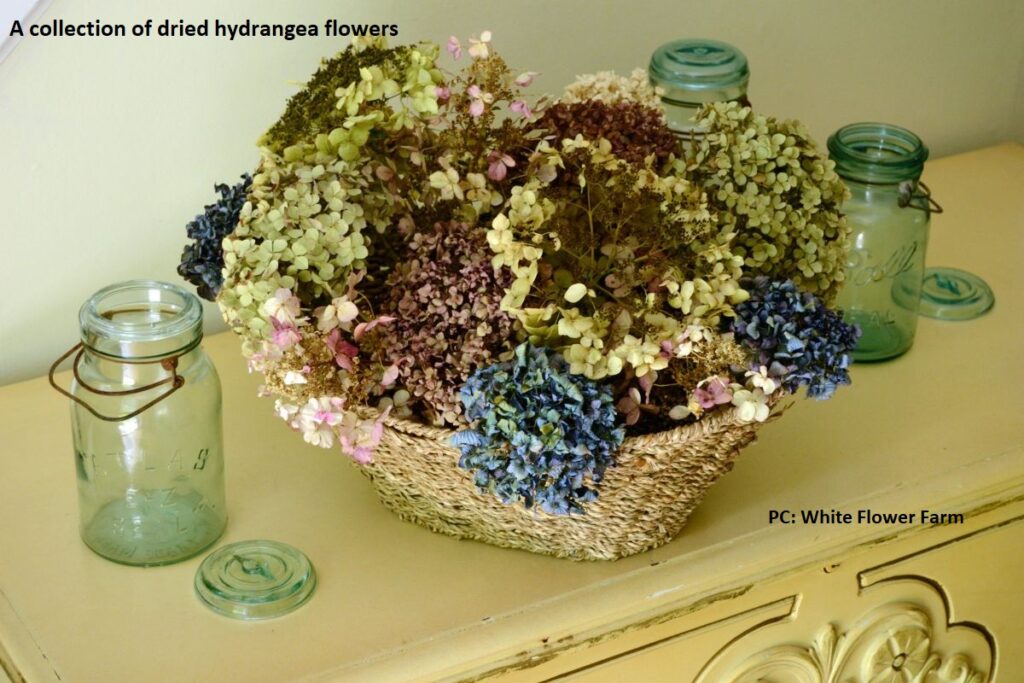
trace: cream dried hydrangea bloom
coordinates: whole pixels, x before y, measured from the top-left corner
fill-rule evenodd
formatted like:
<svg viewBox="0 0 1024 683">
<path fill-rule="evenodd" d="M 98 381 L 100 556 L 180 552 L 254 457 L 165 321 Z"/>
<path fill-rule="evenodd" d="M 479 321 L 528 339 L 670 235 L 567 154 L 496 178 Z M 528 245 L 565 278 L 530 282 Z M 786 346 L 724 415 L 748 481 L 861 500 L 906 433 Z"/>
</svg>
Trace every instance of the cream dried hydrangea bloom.
<svg viewBox="0 0 1024 683">
<path fill-rule="evenodd" d="M 656 109 L 661 108 L 660 89 L 650 85 L 646 70 L 637 68 L 628 76 L 621 76 L 611 71 L 603 71 L 592 74 L 578 75 L 573 83 L 566 87 L 565 92 L 560 101 L 568 103 L 596 100 L 611 104 L 623 101 L 631 101 Z"/>
</svg>

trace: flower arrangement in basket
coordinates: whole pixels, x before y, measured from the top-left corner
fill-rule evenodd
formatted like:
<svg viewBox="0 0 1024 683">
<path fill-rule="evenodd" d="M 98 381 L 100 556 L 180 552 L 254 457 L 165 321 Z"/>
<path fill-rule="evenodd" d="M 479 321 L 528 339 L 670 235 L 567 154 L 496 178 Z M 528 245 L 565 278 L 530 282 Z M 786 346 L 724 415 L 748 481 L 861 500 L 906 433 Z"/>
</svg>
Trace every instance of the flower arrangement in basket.
<svg viewBox="0 0 1024 683">
<path fill-rule="evenodd" d="M 321 66 L 260 141 L 261 164 L 193 221 L 179 271 L 217 302 L 284 421 L 312 445 L 339 449 L 362 466 L 385 503 L 403 517 L 451 535 L 579 559 L 618 558 L 670 541 L 708 488 L 765 421 L 780 396 L 806 386 L 808 395 L 823 399 L 849 380 L 846 365 L 858 332 L 829 307 L 840 285 L 848 230 L 839 209 L 846 189 L 800 123 L 767 118 L 735 103 L 708 105 L 697 115 L 706 134 L 684 146 L 667 126 L 656 94 L 641 73 L 582 76 L 557 99 L 528 99 L 524 93 L 536 74 L 511 71 L 484 33 L 465 46 L 452 37 L 446 50 L 461 70 L 442 70 L 441 46 L 429 43 L 388 48 L 381 39 L 357 41 Z"/>
</svg>

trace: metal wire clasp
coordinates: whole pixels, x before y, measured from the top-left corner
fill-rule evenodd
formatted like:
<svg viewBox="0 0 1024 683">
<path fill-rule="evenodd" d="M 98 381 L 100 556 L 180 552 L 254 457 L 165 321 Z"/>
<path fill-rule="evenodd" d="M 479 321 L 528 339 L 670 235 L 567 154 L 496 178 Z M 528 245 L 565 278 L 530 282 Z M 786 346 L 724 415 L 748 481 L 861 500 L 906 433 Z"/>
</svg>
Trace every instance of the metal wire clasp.
<svg viewBox="0 0 1024 683">
<path fill-rule="evenodd" d="M 916 192 L 914 183 L 911 181 L 904 181 L 899 184 L 898 191 L 899 195 L 897 201 L 898 206 L 902 208 L 908 207 L 932 213 L 940 214 L 945 211 L 932 196 L 930 188 L 923 182 L 917 182 L 917 189 L 922 191 Z M 925 199 L 925 205 L 921 206 L 912 202 L 916 199 Z"/>
<path fill-rule="evenodd" d="M 83 343 L 78 343 L 61 356 L 51 365 L 48 376 L 50 385 L 58 392 L 80 405 L 99 419 L 110 422 L 124 421 L 140 414 L 172 394 L 184 385 L 186 379 L 177 373 L 177 366 L 180 355 L 174 355 L 160 360 L 138 361 L 120 360 L 119 362 L 131 364 L 151 364 L 158 363 L 172 375 L 149 385 L 118 391 L 108 391 L 95 388 L 83 381 L 79 373 L 79 364 L 85 350 Z M 86 402 L 56 384 L 54 375 L 59 365 L 77 351 L 72 366 L 73 375 L 79 386 L 94 394 L 106 396 L 125 396 L 143 392 L 170 383 L 170 388 L 159 396 L 132 412 L 122 416 L 109 416 L 101 414 Z"/>
</svg>

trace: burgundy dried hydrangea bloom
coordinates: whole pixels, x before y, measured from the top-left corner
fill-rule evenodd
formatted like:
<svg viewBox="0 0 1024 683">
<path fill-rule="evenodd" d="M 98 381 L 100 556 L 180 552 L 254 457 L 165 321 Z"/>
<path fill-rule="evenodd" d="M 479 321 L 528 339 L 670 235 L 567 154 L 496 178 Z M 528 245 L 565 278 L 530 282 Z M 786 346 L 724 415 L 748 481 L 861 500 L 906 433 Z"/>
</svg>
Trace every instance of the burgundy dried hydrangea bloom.
<svg viewBox="0 0 1024 683">
<path fill-rule="evenodd" d="M 659 165 L 678 149 L 678 141 L 665 122 L 662 112 L 636 102 L 622 101 L 611 104 L 596 99 L 581 102 L 560 102 L 548 108 L 537 122 L 537 126 L 557 135 L 559 139 L 572 139 L 579 135 L 593 141 L 603 138 L 610 141 L 614 155 L 636 165 L 642 165 L 647 156 L 654 154 Z"/>
<path fill-rule="evenodd" d="M 432 231 L 414 234 L 407 247 L 407 252 L 387 281 L 390 291 L 381 313 L 397 318 L 387 328 L 380 348 L 389 363 L 401 358 L 398 383 L 411 393 L 411 406 L 434 424 L 458 424 L 462 413 L 459 391 L 466 380 L 476 369 L 489 365 L 511 349 L 512 318 L 500 310 L 500 302 L 512 278 L 505 270 L 496 275 L 491 263 L 484 230 L 459 222 L 437 223 Z"/>
</svg>

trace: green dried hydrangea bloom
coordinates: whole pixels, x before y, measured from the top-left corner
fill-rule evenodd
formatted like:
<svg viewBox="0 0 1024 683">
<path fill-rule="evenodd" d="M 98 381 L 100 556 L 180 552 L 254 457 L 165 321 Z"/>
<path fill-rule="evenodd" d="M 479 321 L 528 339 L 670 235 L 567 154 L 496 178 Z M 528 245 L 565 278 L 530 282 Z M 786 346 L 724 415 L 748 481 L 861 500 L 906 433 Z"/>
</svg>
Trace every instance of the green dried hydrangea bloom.
<svg viewBox="0 0 1024 683">
<path fill-rule="evenodd" d="M 692 179 L 704 188 L 723 232 L 736 234 L 731 251 L 743 258 L 745 274 L 764 274 L 776 279 L 791 279 L 801 288 L 833 301 L 843 278 L 844 257 L 850 230 L 839 208 L 848 192 L 834 169 L 834 163 L 821 153 L 802 124 L 759 115 L 735 102 L 706 105 L 698 114 L 698 122 L 707 132 L 695 148 L 695 157 L 687 163 Z"/>
<path fill-rule="evenodd" d="M 703 192 L 680 173 L 658 171 L 653 155 L 638 167 L 614 154 L 608 140 L 592 142 L 579 137 L 562 141 L 559 151 L 542 142 L 533 158 L 529 182 L 514 188 L 504 212 L 495 217 L 487 234 L 495 267 L 507 268 L 514 278 L 502 305 L 517 318 L 530 342 L 559 349 L 569 363 L 571 372 L 596 380 L 625 373 L 630 377 L 643 377 L 664 369 L 691 325 L 713 326 L 747 296 L 739 284 L 742 260 L 730 251 L 731 234 L 719 233 Z"/>
<path fill-rule="evenodd" d="M 332 58 L 323 61 L 320 68 L 302 90 L 289 99 L 285 112 L 281 117 L 261 138 L 260 145 L 281 154 L 288 147 L 312 139 L 322 131 L 328 131 L 343 125 L 347 114 L 336 106 L 338 83 L 360 82 L 360 68 L 381 68 L 377 65 L 385 65 L 389 70 L 401 72 L 408 66 L 409 46 L 402 46 L 389 49 L 375 45 L 368 45 L 361 49 L 347 50 Z"/>
<path fill-rule="evenodd" d="M 223 241 L 226 281 L 217 300 L 227 320 L 234 328 L 245 328 L 245 337 L 264 338 L 271 332 L 270 322 L 261 310 L 262 305 L 278 288 L 295 289 L 297 283 L 305 301 L 312 301 L 343 283 L 353 269 L 362 268 L 368 253 L 364 231 L 368 225 L 360 195 L 365 180 L 345 162 L 310 165 L 315 159 L 284 162 L 272 155 L 267 155 L 254 179 L 234 233 Z"/>
<path fill-rule="evenodd" d="M 223 241 L 225 283 L 217 299 L 225 319 L 243 338 L 244 353 L 253 355 L 274 329 L 262 305 L 281 287 L 295 292 L 305 307 L 326 303 L 341 293 L 353 271 L 366 270 L 374 233 L 383 233 L 393 224 L 396 213 L 402 213 L 421 198 L 414 192 L 393 191 L 387 180 L 401 174 L 415 181 L 423 162 L 411 163 L 409 153 L 395 153 L 415 121 L 437 112 L 436 86 L 442 77 L 435 64 L 440 48 L 431 44 L 386 49 L 381 40 L 358 41 L 334 58 L 325 62 L 303 89 L 291 99 L 283 116 L 261 139 L 261 160 L 234 232 Z"/>
</svg>

